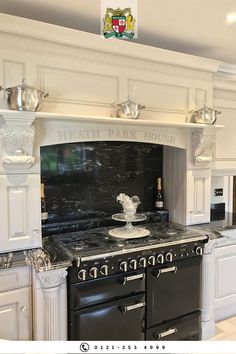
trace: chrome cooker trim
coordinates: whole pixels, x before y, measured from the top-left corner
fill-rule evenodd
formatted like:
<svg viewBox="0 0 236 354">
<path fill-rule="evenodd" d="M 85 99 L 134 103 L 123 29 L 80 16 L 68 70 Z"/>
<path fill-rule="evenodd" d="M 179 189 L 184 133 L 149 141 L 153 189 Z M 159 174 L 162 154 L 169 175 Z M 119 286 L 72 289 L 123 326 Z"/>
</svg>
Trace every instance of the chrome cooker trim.
<svg viewBox="0 0 236 354">
<path fill-rule="evenodd" d="M 125 249 L 125 250 L 110 252 L 91 256 L 81 257 L 79 262 L 83 262 L 112 256 L 121 255 L 129 253 L 133 253 L 139 251 L 165 247 L 168 246 L 181 244 L 193 242 L 197 241 L 206 240 L 208 239 L 208 236 L 207 236 L 201 235 L 203 236 L 198 236 L 186 239 L 183 239 L 174 241 L 166 242 L 158 244 L 146 246 L 142 246 L 130 249 Z"/>
</svg>

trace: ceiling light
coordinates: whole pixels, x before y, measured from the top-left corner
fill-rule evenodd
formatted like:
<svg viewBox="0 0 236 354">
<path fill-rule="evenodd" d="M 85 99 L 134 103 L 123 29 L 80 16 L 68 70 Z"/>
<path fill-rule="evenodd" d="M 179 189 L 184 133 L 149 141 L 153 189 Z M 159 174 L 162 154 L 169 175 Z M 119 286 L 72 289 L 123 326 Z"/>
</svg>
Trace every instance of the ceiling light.
<svg viewBox="0 0 236 354">
<path fill-rule="evenodd" d="M 232 23 L 236 22 L 236 13 L 229 13 L 227 16 L 227 23 Z"/>
</svg>

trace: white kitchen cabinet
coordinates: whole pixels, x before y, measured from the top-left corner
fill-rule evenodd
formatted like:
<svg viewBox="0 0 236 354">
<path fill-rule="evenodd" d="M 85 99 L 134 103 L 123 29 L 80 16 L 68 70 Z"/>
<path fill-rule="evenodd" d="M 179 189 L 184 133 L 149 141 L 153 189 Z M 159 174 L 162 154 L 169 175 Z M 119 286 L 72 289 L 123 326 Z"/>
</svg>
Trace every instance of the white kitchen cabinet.
<svg viewBox="0 0 236 354">
<path fill-rule="evenodd" d="M 187 170 L 187 189 L 186 223 L 187 225 L 191 225 L 196 224 L 205 223 L 210 221 L 210 204 L 211 182 L 211 173 L 210 169 L 199 169 L 195 170 Z"/>
<path fill-rule="evenodd" d="M 218 321 L 236 315 L 236 275 L 235 271 L 236 267 L 236 247 L 235 240 L 231 239 L 227 239 L 224 245 L 220 247 L 215 247 L 215 290 L 214 309 L 215 321 Z"/>
<path fill-rule="evenodd" d="M 0 294 L 0 338 L 8 340 L 31 340 L 31 333 L 30 316 L 31 318 L 30 309 L 30 287 L 24 288 L 2 292 Z"/>
<path fill-rule="evenodd" d="M 41 231 L 40 184 L 40 177 L 38 174 L 32 175 L 20 174 L 14 175 L 4 175 L 0 176 L 0 218 L 1 222 L 0 227 L 0 253 L 10 251 L 37 247 L 41 247 Z"/>
<path fill-rule="evenodd" d="M 0 271 L 0 339 L 11 340 L 28 340 L 32 339 L 31 318 L 31 276 L 30 278 L 31 271 L 30 267 L 20 267 L 3 270 Z"/>
</svg>

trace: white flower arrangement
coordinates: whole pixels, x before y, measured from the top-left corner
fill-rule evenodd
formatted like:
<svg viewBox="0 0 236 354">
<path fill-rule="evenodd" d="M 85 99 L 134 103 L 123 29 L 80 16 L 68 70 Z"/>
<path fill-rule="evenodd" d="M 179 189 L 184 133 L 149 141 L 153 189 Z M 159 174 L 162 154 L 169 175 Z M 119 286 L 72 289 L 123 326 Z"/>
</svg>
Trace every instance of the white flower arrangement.
<svg viewBox="0 0 236 354">
<path fill-rule="evenodd" d="M 125 214 L 128 213 L 135 214 L 137 209 L 137 207 L 140 203 L 140 200 L 138 196 L 129 197 L 129 196 L 123 193 L 120 193 L 117 197 L 117 201 L 118 201 L 121 203 Z"/>
</svg>

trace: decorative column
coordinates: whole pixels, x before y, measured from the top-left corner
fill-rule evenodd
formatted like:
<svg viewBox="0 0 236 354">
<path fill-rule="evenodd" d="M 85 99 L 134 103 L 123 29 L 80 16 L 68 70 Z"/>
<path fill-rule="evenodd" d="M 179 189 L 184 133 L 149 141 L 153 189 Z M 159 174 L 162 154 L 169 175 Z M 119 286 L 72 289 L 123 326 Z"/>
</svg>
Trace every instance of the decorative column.
<svg viewBox="0 0 236 354">
<path fill-rule="evenodd" d="M 67 286 L 66 279 L 67 273 L 66 268 L 58 268 L 60 269 L 50 270 L 38 273 L 34 271 L 33 284 L 34 307 L 33 320 L 33 340 L 52 340 L 56 341 L 61 340 L 67 340 Z"/>
<path fill-rule="evenodd" d="M 206 244 L 204 248 L 204 252 L 202 268 L 202 340 L 208 339 L 214 336 L 215 334 L 214 308 L 215 274 L 215 256 L 214 254 L 215 240 L 211 240 Z"/>
</svg>

